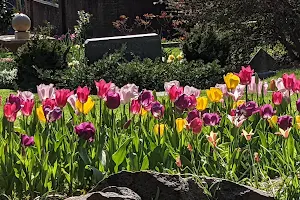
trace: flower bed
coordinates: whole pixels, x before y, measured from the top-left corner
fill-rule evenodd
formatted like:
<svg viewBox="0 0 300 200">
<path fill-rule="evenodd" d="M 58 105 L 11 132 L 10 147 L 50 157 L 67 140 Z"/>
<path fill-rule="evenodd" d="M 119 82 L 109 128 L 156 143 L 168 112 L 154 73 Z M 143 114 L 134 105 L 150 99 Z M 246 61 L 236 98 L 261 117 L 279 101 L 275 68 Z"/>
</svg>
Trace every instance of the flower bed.
<svg viewBox="0 0 300 200">
<path fill-rule="evenodd" d="M 257 78 L 249 66 L 242 68 L 239 74 L 228 73 L 224 78 L 225 84 L 219 84 L 205 91 L 189 86 L 181 87 L 178 81 L 165 82 L 164 87 L 169 97 L 157 98 L 155 92 L 148 90 L 139 91 L 138 86 L 130 83 L 119 89 L 115 84 L 101 80 L 95 83 L 99 100 L 92 99 L 89 87 L 78 87 L 76 92 L 65 89 L 55 89 L 53 84 L 37 86 L 39 101 L 35 101 L 33 93 L 25 91 L 10 95 L 6 100 L 0 138 L 0 184 L 6 194 L 14 198 L 24 199 L 27 195 L 32 198 L 53 191 L 60 194 L 71 195 L 87 190 L 106 176 L 121 170 L 137 171 L 142 170 L 153 170 L 161 172 L 203 175 L 220 177 L 266 189 L 265 183 L 276 177 L 281 177 L 282 183 L 275 188 L 279 189 L 277 195 L 284 198 L 297 197 L 299 191 L 297 174 L 299 170 L 299 140 L 300 116 L 296 116 L 300 109 L 300 99 L 296 103 L 291 101 L 291 96 L 297 96 L 300 89 L 300 81 L 293 75 L 284 74 L 282 78 L 271 81 L 269 86 Z M 268 88 L 274 90 L 271 103 L 266 97 Z"/>
</svg>

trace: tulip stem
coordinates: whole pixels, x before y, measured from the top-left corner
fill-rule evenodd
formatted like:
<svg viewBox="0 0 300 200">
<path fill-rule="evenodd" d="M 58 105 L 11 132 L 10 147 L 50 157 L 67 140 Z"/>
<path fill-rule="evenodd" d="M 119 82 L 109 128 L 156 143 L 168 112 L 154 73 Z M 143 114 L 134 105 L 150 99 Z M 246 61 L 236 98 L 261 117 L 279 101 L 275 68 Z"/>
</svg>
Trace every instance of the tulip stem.
<svg viewBox="0 0 300 200">
<path fill-rule="evenodd" d="M 100 125 L 100 131 L 102 128 L 102 121 L 103 123 L 102 114 L 102 100 L 100 97 L 100 109 L 99 107 L 100 115 L 99 123 Z"/>
<path fill-rule="evenodd" d="M 246 102 L 248 101 L 248 86 L 247 84 L 245 88 Z"/>
<path fill-rule="evenodd" d="M 250 157 L 252 163 L 252 167 L 250 168 L 252 168 L 255 180 L 255 183 L 257 189 L 258 187 L 258 178 L 256 169 L 254 164 L 254 160 L 253 155 L 255 154 L 252 154 L 250 143 L 250 141 L 248 141 L 248 145 L 249 149 Z M 250 171 L 251 173 L 251 170 Z M 252 177 L 251 178 L 252 180 Z"/>
</svg>

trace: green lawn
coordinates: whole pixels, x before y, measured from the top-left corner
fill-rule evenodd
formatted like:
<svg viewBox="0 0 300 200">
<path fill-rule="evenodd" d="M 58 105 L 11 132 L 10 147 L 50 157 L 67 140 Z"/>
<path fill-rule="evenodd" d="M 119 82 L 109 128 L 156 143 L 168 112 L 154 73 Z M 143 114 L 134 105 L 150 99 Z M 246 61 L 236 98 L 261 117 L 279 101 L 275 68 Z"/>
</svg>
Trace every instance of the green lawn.
<svg viewBox="0 0 300 200">
<path fill-rule="evenodd" d="M 271 77 L 267 79 L 264 80 L 268 82 L 269 82 L 273 79 L 276 79 L 282 77 L 282 75 L 285 73 L 289 73 L 287 74 L 294 73 L 298 79 L 299 77 L 300 79 L 300 69 L 296 69 L 295 68 L 291 69 L 285 69 L 278 71 L 276 75 Z"/>
</svg>

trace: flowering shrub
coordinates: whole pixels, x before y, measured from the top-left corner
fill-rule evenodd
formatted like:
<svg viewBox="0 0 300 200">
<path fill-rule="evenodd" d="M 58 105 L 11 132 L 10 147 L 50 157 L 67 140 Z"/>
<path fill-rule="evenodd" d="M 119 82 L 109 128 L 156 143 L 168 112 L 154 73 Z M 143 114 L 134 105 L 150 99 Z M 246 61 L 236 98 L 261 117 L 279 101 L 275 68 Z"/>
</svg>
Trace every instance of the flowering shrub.
<svg viewBox="0 0 300 200">
<path fill-rule="evenodd" d="M 98 97 L 91 96 L 88 86 L 78 87 L 75 92 L 67 89 L 56 89 L 53 84 L 37 86 L 38 100 L 34 101 L 34 95 L 27 91 L 10 94 L 3 105 L 4 115 L 1 127 L 0 142 L 0 185 L 8 196 L 15 195 L 21 199 L 28 195 L 32 197 L 54 190 L 59 193 L 71 195 L 78 189 L 87 190 L 104 177 L 122 170 L 153 170 L 172 173 L 193 173 L 199 175 L 214 176 L 242 182 L 260 188 L 277 175 L 282 178 L 282 188 L 277 194 L 284 199 L 299 195 L 298 179 L 293 177 L 299 172 L 299 148 L 300 100 L 294 101 L 299 92 L 299 82 L 293 74 L 286 74 L 274 81 L 272 100 L 267 95 L 268 84 L 255 77 L 251 66 L 243 67 L 238 74 L 230 73 L 224 76 L 225 84 L 218 84 L 204 91 L 187 85 L 182 87 L 178 81 L 165 82 L 164 87 L 168 97 L 157 98 L 155 91 L 140 89 L 134 84 L 127 84 L 119 89 L 114 83 L 103 80 L 95 81 Z"/>
</svg>

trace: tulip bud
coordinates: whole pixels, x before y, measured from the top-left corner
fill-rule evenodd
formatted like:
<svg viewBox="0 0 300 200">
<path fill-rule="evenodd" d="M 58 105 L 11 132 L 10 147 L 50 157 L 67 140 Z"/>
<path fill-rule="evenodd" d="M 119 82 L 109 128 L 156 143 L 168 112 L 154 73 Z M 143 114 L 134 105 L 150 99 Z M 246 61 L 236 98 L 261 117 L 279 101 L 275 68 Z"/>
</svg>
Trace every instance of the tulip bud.
<svg viewBox="0 0 300 200">
<path fill-rule="evenodd" d="M 275 81 L 273 78 L 270 83 L 270 90 L 272 91 L 276 91 L 277 90 Z"/>
<path fill-rule="evenodd" d="M 106 98 L 106 106 L 110 109 L 115 109 L 119 107 L 120 105 L 120 97 L 119 93 L 111 91 L 109 91 L 108 93 L 107 91 Z"/>
</svg>

